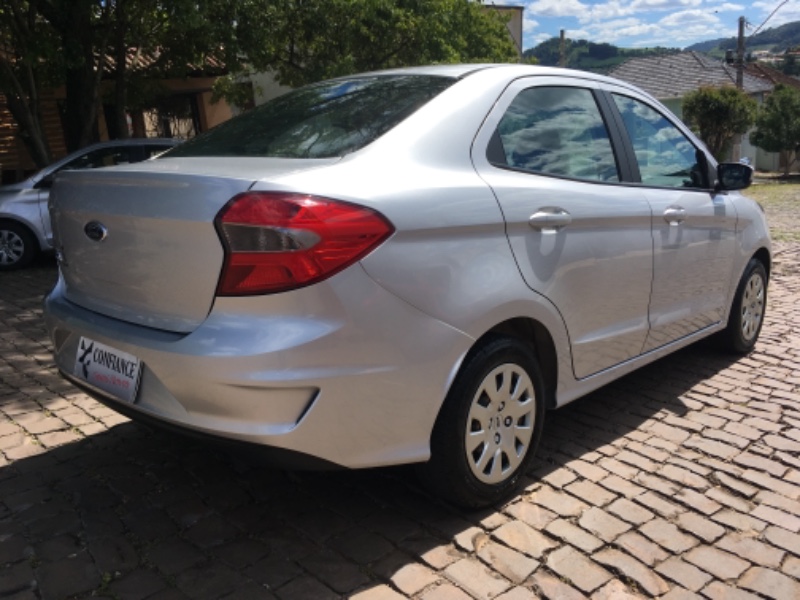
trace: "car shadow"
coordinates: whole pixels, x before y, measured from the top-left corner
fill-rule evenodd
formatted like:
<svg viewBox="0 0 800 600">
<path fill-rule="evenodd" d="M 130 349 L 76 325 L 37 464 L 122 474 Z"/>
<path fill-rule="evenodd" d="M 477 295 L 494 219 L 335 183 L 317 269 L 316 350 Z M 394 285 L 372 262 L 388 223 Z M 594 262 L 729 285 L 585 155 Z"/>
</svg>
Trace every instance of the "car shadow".
<svg viewBox="0 0 800 600">
<path fill-rule="evenodd" d="M 29 589 L 33 581 L 43 598 L 109 593 L 141 586 L 176 588 L 189 597 L 219 597 L 245 589 L 262 593 L 278 590 L 278 596 L 334 597 L 385 583 L 408 566 L 422 564 L 434 571 L 468 554 L 472 546 L 461 538 L 476 527 L 491 528 L 512 503 L 525 502 L 538 481 L 575 460 L 600 451 L 609 444 L 623 446 L 627 437 L 651 419 L 687 414 L 691 390 L 734 362 L 700 344 L 683 350 L 627 376 L 549 415 L 539 454 L 525 482 L 528 488 L 505 504 L 480 511 L 464 511 L 429 496 L 416 482 L 412 467 L 322 472 L 287 471 L 270 468 L 257 454 L 233 450 L 126 421 L 104 431 L 0 466 L 0 562 L 14 567 L 0 578 L 0 594 Z M 60 396 L 43 394 L 37 398 L 43 408 L 65 402 Z M 0 396 L 0 411 L 6 412 L 14 395 Z"/>
</svg>

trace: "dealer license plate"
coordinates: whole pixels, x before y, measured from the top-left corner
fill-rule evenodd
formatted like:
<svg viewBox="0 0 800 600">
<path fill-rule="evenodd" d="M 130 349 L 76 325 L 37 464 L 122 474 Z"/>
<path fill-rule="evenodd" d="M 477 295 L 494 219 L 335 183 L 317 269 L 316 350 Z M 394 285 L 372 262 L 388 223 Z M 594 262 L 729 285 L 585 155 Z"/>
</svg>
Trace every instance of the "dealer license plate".
<svg viewBox="0 0 800 600">
<path fill-rule="evenodd" d="M 130 403 L 135 401 L 141 370 L 141 361 L 135 356 L 85 337 L 81 337 L 73 370 L 74 375 L 96 387 L 105 391 L 120 399 Z"/>
</svg>

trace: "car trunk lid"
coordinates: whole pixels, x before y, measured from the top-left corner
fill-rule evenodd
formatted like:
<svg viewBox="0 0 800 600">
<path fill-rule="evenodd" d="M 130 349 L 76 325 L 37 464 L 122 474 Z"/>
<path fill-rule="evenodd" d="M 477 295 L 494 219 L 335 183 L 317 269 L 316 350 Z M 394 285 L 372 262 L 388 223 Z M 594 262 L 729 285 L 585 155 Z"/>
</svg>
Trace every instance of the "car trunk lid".
<svg viewBox="0 0 800 600">
<path fill-rule="evenodd" d="M 51 209 L 66 298 L 77 305 L 125 321 L 159 329 L 185 333 L 191 332 L 206 318 L 212 306 L 225 253 L 214 224 L 214 218 L 232 197 L 247 190 L 259 179 L 277 180 L 283 175 L 331 163 L 337 160 L 259 159 L 196 159 L 162 159 L 128 167 L 72 172 L 60 176 L 51 196 Z"/>
</svg>

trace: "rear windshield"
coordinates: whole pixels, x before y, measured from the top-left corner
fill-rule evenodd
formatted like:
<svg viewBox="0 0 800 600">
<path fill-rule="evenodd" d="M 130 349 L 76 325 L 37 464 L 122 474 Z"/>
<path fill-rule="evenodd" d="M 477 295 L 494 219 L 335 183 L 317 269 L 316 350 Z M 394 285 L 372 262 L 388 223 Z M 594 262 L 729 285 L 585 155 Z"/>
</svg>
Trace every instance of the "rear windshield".
<svg viewBox="0 0 800 600">
<path fill-rule="evenodd" d="M 216 156 L 310 158 L 339 157 L 362 148 L 385 133 L 455 82 L 453 78 L 437 76 L 403 75 L 379 75 L 332 80 L 304 87 L 274 99 L 170 150 L 161 158 Z"/>
</svg>

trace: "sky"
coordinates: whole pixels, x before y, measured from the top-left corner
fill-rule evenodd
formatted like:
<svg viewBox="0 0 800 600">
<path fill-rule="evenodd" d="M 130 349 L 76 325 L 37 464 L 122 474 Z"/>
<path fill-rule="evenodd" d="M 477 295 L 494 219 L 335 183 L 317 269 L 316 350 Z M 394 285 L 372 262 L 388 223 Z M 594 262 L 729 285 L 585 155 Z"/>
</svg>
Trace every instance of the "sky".
<svg viewBox="0 0 800 600">
<path fill-rule="evenodd" d="M 782 4 L 783 0 L 738 1 L 734 0 L 515 0 L 484 0 L 484 4 L 524 6 L 523 48 L 528 49 L 549 38 L 558 36 L 561 28 L 565 29 L 567 38 L 611 43 L 620 47 L 633 48 L 659 46 L 683 48 L 696 42 L 737 35 L 738 17 L 744 15 L 747 21 L 746 35 L 751 33 L 765 21 L 773 10 Z M 774 27 L 790 21 L 800 20 L 800 0 L 788 0 L 769 20 L 764 28 Z"/>
</svg>

